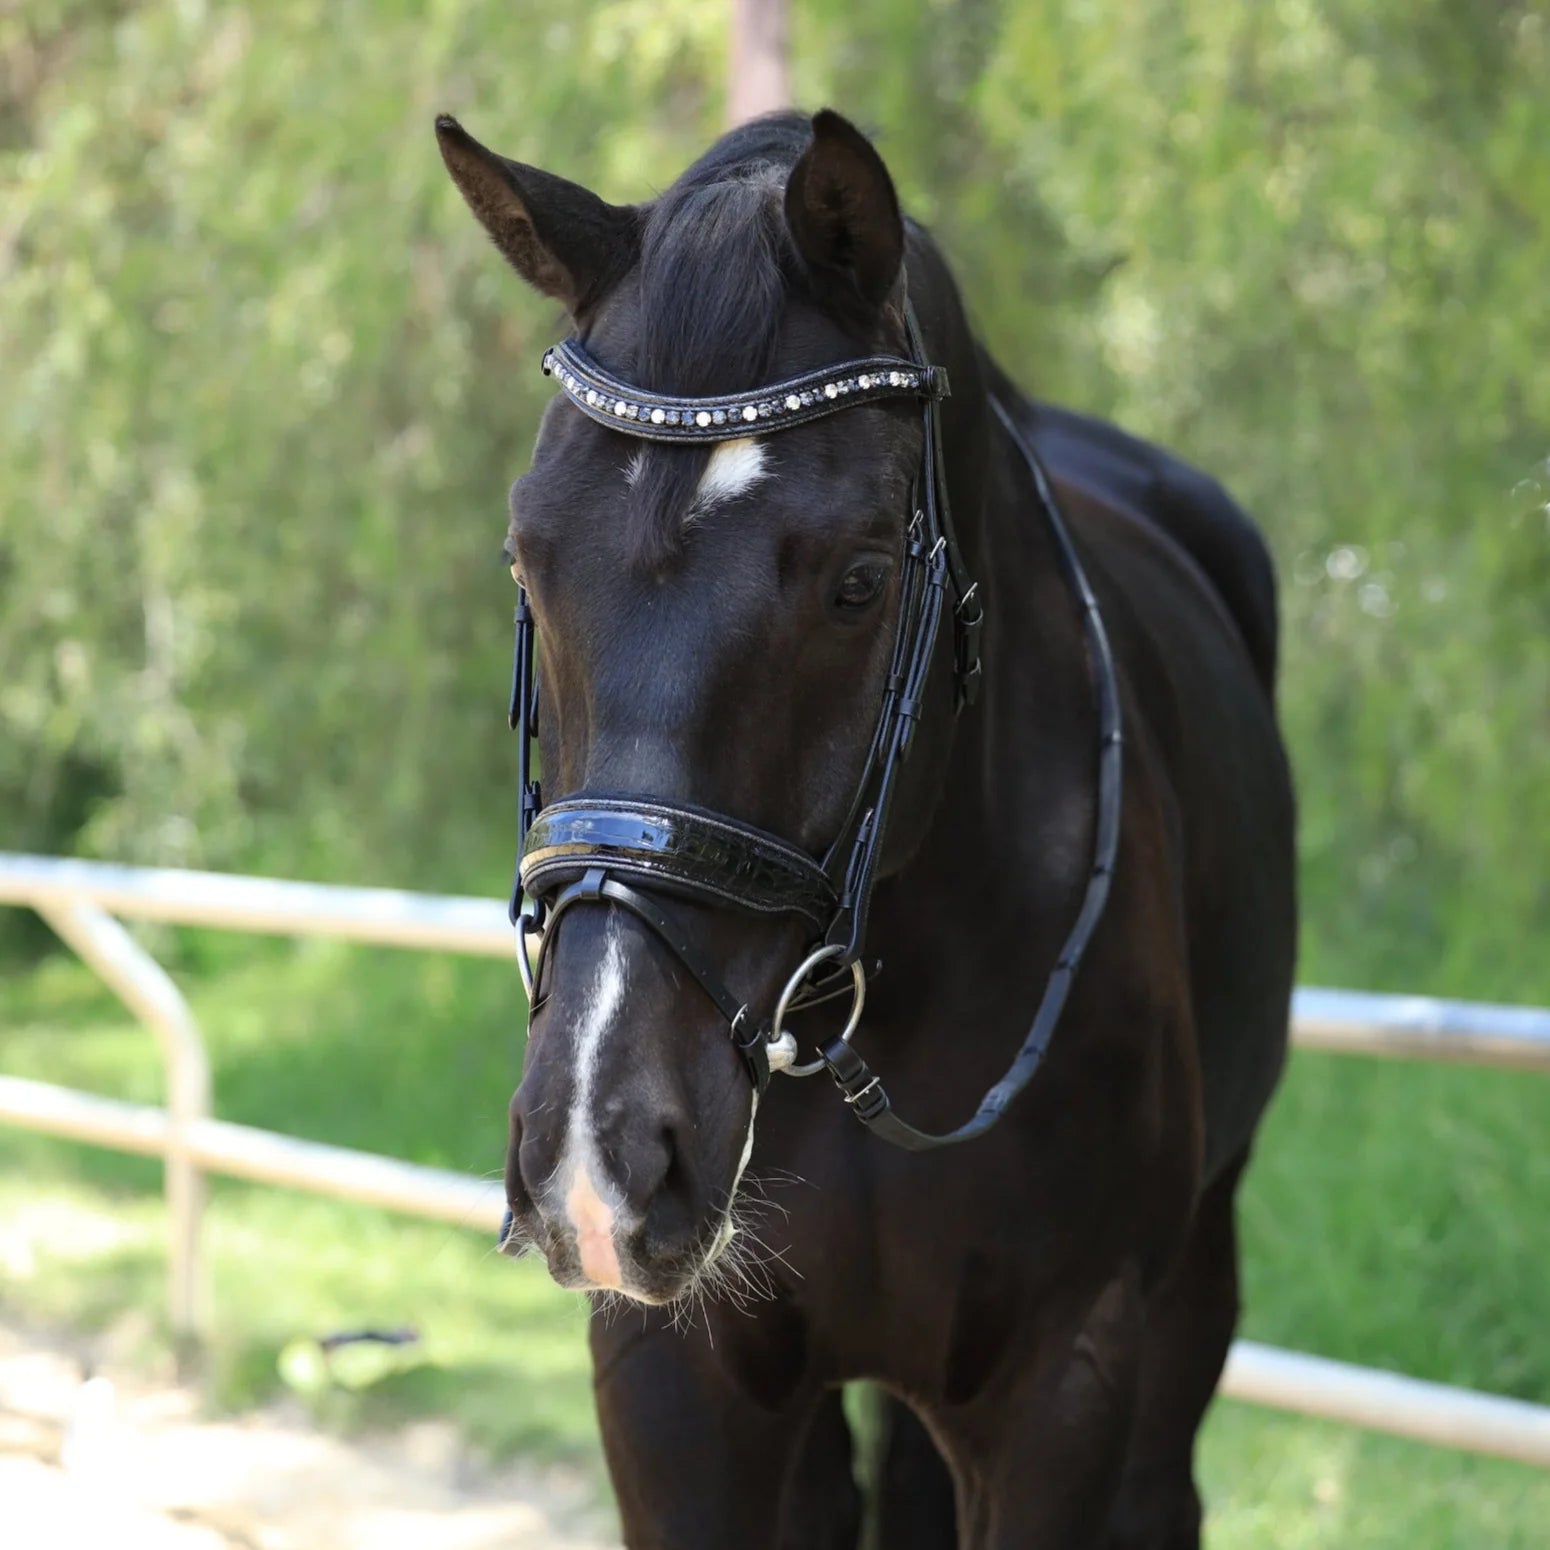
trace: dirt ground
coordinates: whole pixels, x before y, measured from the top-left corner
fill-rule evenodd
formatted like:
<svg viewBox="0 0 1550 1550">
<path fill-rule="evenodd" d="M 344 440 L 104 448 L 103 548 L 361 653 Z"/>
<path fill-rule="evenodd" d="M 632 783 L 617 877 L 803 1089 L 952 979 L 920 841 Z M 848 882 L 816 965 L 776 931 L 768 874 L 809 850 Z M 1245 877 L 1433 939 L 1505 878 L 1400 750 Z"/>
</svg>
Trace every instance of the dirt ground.
<svg viewBox="0 0 1550 1550">
<path fill-rule="evenodd" d="M 487 1469 L 469 1456 L 448 1424 L 432 1421 L 368 1440 L 344 1440 L 319 1432 L 299 1407 L 278 1406 L 234 1421 L 203 1420 L 195 1393 L 104 1371 L 87 1379 L 80 1354 L 59 1341 L 0 1323 L 0 1544 L 11 1550 L 241 1550 L 605 1550 L 613 1543 L 588 1481 L 561 1469 Z"/>
</svg>

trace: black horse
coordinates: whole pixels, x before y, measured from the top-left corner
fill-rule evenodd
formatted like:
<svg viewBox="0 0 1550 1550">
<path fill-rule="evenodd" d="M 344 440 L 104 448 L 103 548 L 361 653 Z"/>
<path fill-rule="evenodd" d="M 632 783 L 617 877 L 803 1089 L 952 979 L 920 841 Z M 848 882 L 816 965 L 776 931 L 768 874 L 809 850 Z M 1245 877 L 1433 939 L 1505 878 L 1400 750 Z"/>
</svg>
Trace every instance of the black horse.
<svg viewBox="0 0 1550 1550">
<path fill-rule="evenodd" d="M 881 1545 L 1183 1549 L 1201 1541 L 1192 1449 L 1238 1316 L 1234 1193 L 1284 1056 L 1295 939 L 1293 794 L 1273 711 L 1277 629 L 1272 565 L 1253 526 L 1211 479 L 1104 424 L 1026 400 L 971 333 L 943 257 L 901 214 L 884 162 L 851 124 L 829 112 L 766 117 L 728 134 L 656 201 L 626 208 L 483 148 L 449 118 L 436 126 L 450 174 L 507 261 L 570 312 L 578 337 L 544 358 L 558 385 L 529 471 L 512 489 L 509 555 L 523 587 L 514 723 L 531 731 L 542 681 L 541 754 L 550 809 L 526 789 L 524 882 L 546 927 L 523 1081 L 511 1107 L 508 1250 L 541 1249 L 559 1282 L 591 1293 L 596 1405 L 630 1547 L 855 1547 L 862 1511 L 839 1386 L 870 1379 L 890 1396 L 878 1491 Z M 818 1049 L 851 1107 L 822 1082 L 766 1081 Z M 943 1146 L 899 1120 L 940 1131 L 974 1117 L 966 1144 Z M 866 1013 L 851 1045 L 839 1033 L 864 990 Z"/>
</svg>

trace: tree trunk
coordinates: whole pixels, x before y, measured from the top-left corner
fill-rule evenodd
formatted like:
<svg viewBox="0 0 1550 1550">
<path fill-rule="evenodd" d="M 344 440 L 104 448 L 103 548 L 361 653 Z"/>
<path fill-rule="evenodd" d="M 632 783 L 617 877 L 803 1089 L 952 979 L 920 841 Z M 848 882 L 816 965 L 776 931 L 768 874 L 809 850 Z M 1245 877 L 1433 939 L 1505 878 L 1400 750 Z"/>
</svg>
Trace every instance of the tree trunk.
<svg viewBox="0 0 1550 1550">
<path fill-rule="evenodd" d="M 789 0 L 731 0 L 731 29 L 727 99 L 727 119 L 729 127 L 766 112 L 788 107 L 791 101 L 789 74 Z"/>
</svg>

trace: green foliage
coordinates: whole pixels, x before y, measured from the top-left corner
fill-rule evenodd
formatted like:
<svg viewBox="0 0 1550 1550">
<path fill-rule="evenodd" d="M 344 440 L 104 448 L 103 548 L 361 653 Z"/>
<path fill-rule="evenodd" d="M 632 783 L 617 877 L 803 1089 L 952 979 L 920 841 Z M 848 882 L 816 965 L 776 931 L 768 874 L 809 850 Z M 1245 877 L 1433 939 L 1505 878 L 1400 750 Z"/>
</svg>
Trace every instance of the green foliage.
<svg viewBox="0 0 1550 1550">
<path fill-rule="evenodd" d="M 509 6 L 97 5 L 26 9 L 0 18 L 0 46 L 11 86 L 0 165 L 0 328 L 8 364 L 0 468 L 9 500 L 0 545 L 0 793 L 10 844 L 301 873 L 450 881 L 445 856 L 506 827 L 507 746 L 498 737 L 510 583 L 499 560 L 504 486 L 521 467 L 544 391 L 531 363 L 558 320 L 501 268 L 446 181 L 430 130 L 435 110 L 457 107 L 511 154 L 571 167 L 625 196 L 707 134 L 708 17 L 694 4 L 574 6 L 539 0 L 515 23 Z M 629 102 L 670 101 L 661 134 L 597 135 Z"/>
<path fill-rule="evenodd" d="M 0 15 L 0 846 L 498 893 L 507 885 L 513 767 L 502 719 L 511 585 L 498 559 L 504 487 L 523 465 L 546 390 L 534 363 L 563 321 L 505 271 L 444 177 L 430 131 L 435 111 L 454 110 L 488 143 L 630 201 L 666 184 L 718 129 L 725 9 L 691 0 L 240 4 L 232 0 L 31 0 Z M 797 0 L 797 89 L 876 128 L 907 200 L 953 255 L 974 317 L 1025 384 L 1162 440 L 1220 476 L 1263 522 L 1281 563 L 1285 628 L 1284 720 L 1301 784 L 1306 980 L 1550 1002 L 1550 313 L 1541 300 L 1550 266 L 1550 15 L 1534 0 L 1290 0 L 1139 7 L 1114 0 Z M 1245 1208 L 1251 1334 L 1545 1399 L 1543 1088 L 1487 1075 L 1299 1060 L 1262 1143 Z M 183 957 L 220 970 L 201 993 L 222 1115 L 479 1172 L 491 1167 L 515 1060 L 510 974 L 479 967 L 177 940 Z M 432 1307 L 442 1331 L 397 1398 L 452 1407 L 492 1446 L 591 1445 L 578 1327 L 533 1277 L 483 1274 L 484 1245 L 333 1206 L 223 1187 L 213 1209 L 226 1393 L 249 1400 L 295 1334 Z M 1527 1544 L 1546 1502 L 1520 1473 L 1225 1408 L 1206 1445 L 1225 1544 Z M 141 1222 L 140 1238 L 41 1269 L 26 1306 L 104 1322 L 160 1298 L 150 1164 L 0 1137 L 7 1212 L 52 1179 Z M 155 1070 L 115 1017 L 50 965 L 6 1011 L 5 1068 L 153 1098 Z"/>
<path fill-rule="evenodd" d="M 8 497 L 0 544 L 0 797 L 12 845 L 331 876 L 501 887 L 512 771 L 499 723 L 507 584 L 498 562 L 501 491 L 522 465 L 545 389 L 532 364 L 561 321 L 505 273 L 445 181 L 428 128 L 437 108 L 458 110 L 493 144 L 630 200 L 666 183 L 716 131 L 725 16 L 706 5 L 595 3 L 277 6 L 57 1 L 0 18 L 0 330 L 7 365 L 0 471 Z M 860 3 L 797 7 L 797 86 L 876 126 L 907 198 L 954 254 L 975 316 L 1025 382 L 1172 444 L 1222 477 L 1264 522 L 1282 563 L 1286 622 L 1285 720 L 1301 780 L 1309 977 L 1526 999 L 1550 997 L 1540 938 L 1550 912 L 1550 370 L 1550 315 L 1533 304 L 1550 267 L 1549 24 L 1541 6 L 1331 0 L 1248 8 L 1201 0 L 1170 6 Z"/>
<path fill-rule="evenodd" d="M 932 7 L 880 0 L 838 13 L 814 41 L 808 89 L 872 113 L 913 206 L 930 218 L 960 264 L 976 314 L 1012 369 L 1041 392 L 1108 414 L 1216 472 L 1263 522 L 1281 563 L 1285 633 L 1284 719 L 1302 789 L 1307 978 L 1529 1000 L 1550 997 L 1550 964 L 1540 948 L 1550 904 L 1550 314 L 1535 302 L 1550 269 L 1549 20 L 1542 6 L 1391 5 L 1379 0 L 1306 0 L 1270 7 L 1202 0 L 1142 9 L 1115 3 Z M 906 69 L 874 71 L 912 16 L 920 23 Z"/>
</svg>

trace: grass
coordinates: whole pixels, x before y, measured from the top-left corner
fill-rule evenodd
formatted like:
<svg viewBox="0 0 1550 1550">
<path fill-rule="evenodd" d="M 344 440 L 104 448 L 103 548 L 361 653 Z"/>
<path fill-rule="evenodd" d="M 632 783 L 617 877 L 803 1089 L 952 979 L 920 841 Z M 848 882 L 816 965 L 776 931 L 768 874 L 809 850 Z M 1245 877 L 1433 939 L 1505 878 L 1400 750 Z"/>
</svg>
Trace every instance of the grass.
<svg viewBox="0 0 1550 1550">
<path fill-rule="evenodd" d="M 1550 1269 L 1550 1081 L 1526 1075 L 1299 1055 L 1263 1136 L 1243 1208 L 1249 1336 L 1539 1401 L 1550 1400 L 1550 1346 L 1542 1327 Z M 366 1325 L 415 1325 L 421 1343 L 358 1389 L 328 1389 L 315 1400 L 325 1420 L 348 1427 L 433 1412 L 451 1417 L 486 1452 L 597 1461 L 581 1303 L 555 1290 L 540 1269 L 495 1258 L 487 1234 L 416 1222 L 340 1203 L 217 1180 L 207 1226 L 217 1330 L 207 1357 L 212 1403 L 233 1410 L 277 1392 L 282 1355 L 299 1339 Z M 157 949 L 181 965 L 211 1052 L 221 1116 L 489 1176 L 496 1190 L 506 1100 L 519 1068 L 519 1003 L 506 965 L 310 944 L 226 944 L 166 933 Z M 1205 1429 L 1202 1469 L 1212 1506 L 1212 1550 L 1260 1547 L 1420 1550 L 1541 1545 L 1550 1514 L 1550 1475 L 1223 1403 Z M 88 1332 L 149 1364 L 166 1359 L 160 1320 L 165 1265 L 157 1164 L 0 1130 L 0 1313 Z M 0 1070 L 156 1102 L 160 1071 L 149 1039 L 79 965 L 57 958 L 0 984 Z"/>
</svg>

